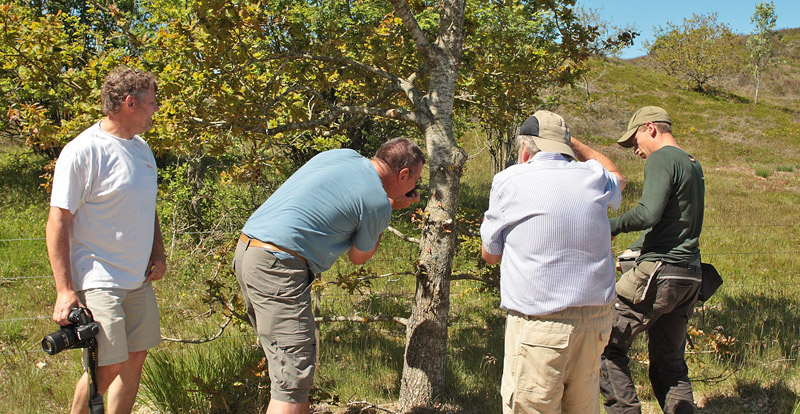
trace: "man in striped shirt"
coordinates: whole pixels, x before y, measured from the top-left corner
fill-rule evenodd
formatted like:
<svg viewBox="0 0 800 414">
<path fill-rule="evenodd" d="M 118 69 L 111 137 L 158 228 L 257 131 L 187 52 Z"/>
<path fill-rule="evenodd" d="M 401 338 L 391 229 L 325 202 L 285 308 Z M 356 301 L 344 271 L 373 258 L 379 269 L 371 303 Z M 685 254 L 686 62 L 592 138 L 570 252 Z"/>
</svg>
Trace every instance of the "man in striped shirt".
<svg viewBox="0 0 800 414">
<path fill-rule="evenodd" d="M 494 176 L 489 203 L 481 229 L 484 260 L 490 264 L 501 262 L 501 308 L 508 311 L 505 339 L 505 357 L 501 390 L 504 413 L 599 413 L 599 372 L 600 356 L 609 337 L 612 319 L 611 303 L 615 296 L 615 275 L 607 207 L 618 208 L 626 181 L 616 166 L 605 156 L 570 136 L 568 127 L 561 116 L 547 111 L 538 111 L 522 124 L 517 139 L 519 150 L 518 163 Z"/>
</svg>

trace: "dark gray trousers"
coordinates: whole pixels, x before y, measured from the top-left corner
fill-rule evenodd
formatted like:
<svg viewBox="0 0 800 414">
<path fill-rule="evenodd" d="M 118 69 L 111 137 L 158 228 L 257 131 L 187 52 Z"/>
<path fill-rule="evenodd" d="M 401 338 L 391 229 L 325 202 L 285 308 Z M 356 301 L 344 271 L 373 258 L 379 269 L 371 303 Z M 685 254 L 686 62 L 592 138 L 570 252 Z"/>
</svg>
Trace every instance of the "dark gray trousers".
<svg viewBox="0 0 800 414">
<path fill-rule="evenodd" d="M 669 414 L 694 414 L 693 394 L 684 357 L 688 319 L 692 314 L 700 287 L 701 273 L 698 260 L 696 268 L 662 266 L 655 276 L 643 301 L 636 304 L 618 296 L 615 301 L 614 316 L 611 335 L 601 359 L 601 370 L 600 387 L 605 399 L 605 409 L 608 414 L 640 414 L 641 408 L 630 372 L 628 352 L 636 336 L 643 331 L 649 331 L 649 377 L 656 397 L 663 411 Z"/>
</svg>

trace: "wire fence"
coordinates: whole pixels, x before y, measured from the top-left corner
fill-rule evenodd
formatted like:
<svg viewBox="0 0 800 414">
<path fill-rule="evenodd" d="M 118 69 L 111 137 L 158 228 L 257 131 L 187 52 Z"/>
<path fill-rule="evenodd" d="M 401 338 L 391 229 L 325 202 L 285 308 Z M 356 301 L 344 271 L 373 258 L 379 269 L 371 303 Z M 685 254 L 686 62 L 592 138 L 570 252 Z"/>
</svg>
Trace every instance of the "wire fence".
<svg viewBox="0 0 800 414">
<path fill-rule="evenodd" d="M 800 287 L 800 282 L 792 281 L 781 282 L 777 281 L 771 281 L 767 283 L 725 283 L 720 287 L 720 291 L 742 290 L 757 289 L 761 291 L 776 288 L 795 288 Z M 702 257 L 720 257 L 743 256 L 749 257 L 758 256 L 777 256 L 800 257 L 800 250 L 791 250 L 771 251 L 766 249 L 761 251 L 734 251 L 704 252 Z M 800 224 L 732 224 L 728 225 L 704 225 L 704 230 L 719 228 L 790 228 L 800 226 Z M 0 273 L 0 288 L 10 283 L 38 280 L 53 280 L 53 275 L 17 276 L 7 276 Z M 37 315 L 35 316 L 0 318 L 0 333 L 4 329 L 2 325 L 29 321 L 52 320 L 50 315 Z M 0 238 L 0 243 L 18 243 L 44 241 L 45 237 Z M 19 354 L 42 353 L 42 349 L 28 349 L 24 350 L 0 350 L 0 354 Z M 384 297 L 403 297 L 409 299 L 413 297 L 413 292 L 391 293 L 384 292 L 379 294 L 371 293 L 373 295 Z M 353 293 L 341 293 L 327 292 L 322 296 L 326 297 L 356 297 L 363 294 L 355 290 Z M 381 259 L 375 258 L 369 262 L 373 264 L 386 263 L 395 263 L 402 260 L 396 258 L 390 259 Z M 724 311 L 733 314 L 751 312 L 750 309 L 727 309 Z M 783 278 L 795 280 L 800 279 L 800 273 L 796 274 L 782 274 Z M 194 235 L 214 233 L 209 231 L 201 232 L 184 232 L 180 234 Z M 227 335 L 221 338 L 233 337 L 238 335 Z"/>
</svg>

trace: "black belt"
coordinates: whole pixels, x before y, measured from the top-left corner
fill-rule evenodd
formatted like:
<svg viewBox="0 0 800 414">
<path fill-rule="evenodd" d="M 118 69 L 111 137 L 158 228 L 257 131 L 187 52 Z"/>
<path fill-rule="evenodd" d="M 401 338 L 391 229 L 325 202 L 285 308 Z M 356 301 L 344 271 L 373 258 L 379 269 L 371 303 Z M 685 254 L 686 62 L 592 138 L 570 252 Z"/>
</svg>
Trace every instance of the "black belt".
<svg viewBox="0 0 800 414">
<path fill-rule="evenodd" d="M 682 262 L 678 263 L 664 263 L 663 266 L 667 266 L 672 267 L 689 270 L 692 271 L 696 271 L 700 270 L 701 266 L 691 263 L 685 262 Z"/>
<path fill-rule="evenodd" d="M 699 283 L 702 279 L 701 270 L 701 266 L 690 263 L 682 262 L 684 263 L 663 263 L 657 277 L 660 279 L 672 279 L 690 281 Z"/>
</svg>

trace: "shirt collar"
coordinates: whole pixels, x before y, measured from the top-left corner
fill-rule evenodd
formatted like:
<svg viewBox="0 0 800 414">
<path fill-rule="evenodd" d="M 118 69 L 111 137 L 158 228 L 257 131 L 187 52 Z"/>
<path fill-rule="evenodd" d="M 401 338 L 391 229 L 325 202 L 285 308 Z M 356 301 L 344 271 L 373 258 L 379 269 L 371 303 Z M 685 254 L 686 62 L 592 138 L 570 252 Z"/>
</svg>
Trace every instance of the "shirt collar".
<svg viewBox="0 0 800 414">
<path fill-rule="evenodd" d="M 571 158 L 567 157 L 560 153 L 544 151 L 539 150 L 529 162 L 536 160 L 540 160 L 563 161 L 567 161 L 567 162 L 571 161 Z"/>
</svg>

